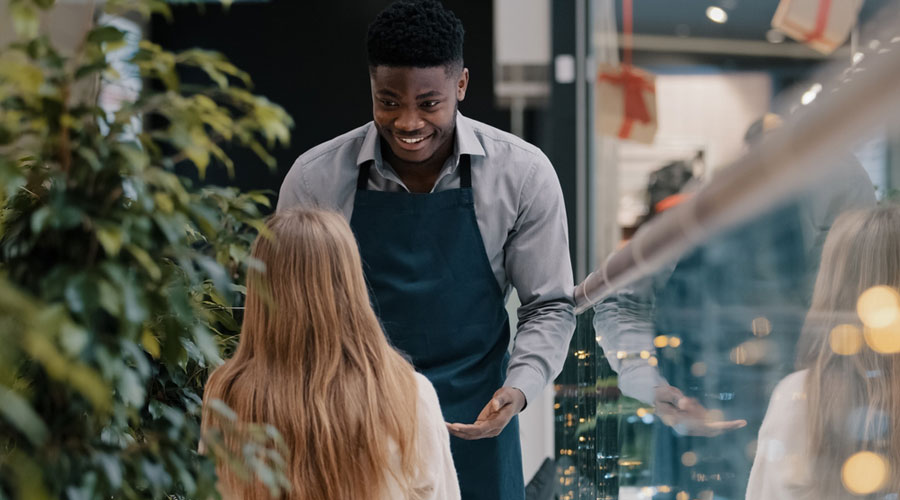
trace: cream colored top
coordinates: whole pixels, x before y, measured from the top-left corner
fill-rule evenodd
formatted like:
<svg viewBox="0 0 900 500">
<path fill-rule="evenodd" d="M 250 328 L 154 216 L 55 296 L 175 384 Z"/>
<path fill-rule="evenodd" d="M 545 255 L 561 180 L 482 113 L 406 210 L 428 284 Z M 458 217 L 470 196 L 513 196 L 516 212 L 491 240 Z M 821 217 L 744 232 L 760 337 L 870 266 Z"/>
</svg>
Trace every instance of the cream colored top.
<svg viewBox="0 0 900 500">
<path fill-rule="evenodd" d="M 759 432 L 757 450 L 751 472 L 746 495 L 746 500 L 791 500 L 812 499 L 810 488 L 812 480 L 808 448 L 807 406 L 805 384 L 808 371 L 804 370 L 788 375 L 778 384 L 772 394 L 769 406 Z"/>
<path fill-rule="evenodd" d="M 383 498 L 387 500 L 407 499 L 412 500 L 460 500 L 460 493 L 456 471 L 450 451 L 449 436 L 435 390 L 427 378 L 416 372 L 416 379 L 418 390 L 418 440 L 417 444 L 419 459 L 418 473 L 411 483 L 415 489 L 410 496 L 404 495 L 399 486 L 388 473 L 388 495 Z M 391 465 L 395 470 L 399 469 L 399 455 L 395 455 Z M 392 448 L 397 449 L 395 443 Z"/>
</svg>

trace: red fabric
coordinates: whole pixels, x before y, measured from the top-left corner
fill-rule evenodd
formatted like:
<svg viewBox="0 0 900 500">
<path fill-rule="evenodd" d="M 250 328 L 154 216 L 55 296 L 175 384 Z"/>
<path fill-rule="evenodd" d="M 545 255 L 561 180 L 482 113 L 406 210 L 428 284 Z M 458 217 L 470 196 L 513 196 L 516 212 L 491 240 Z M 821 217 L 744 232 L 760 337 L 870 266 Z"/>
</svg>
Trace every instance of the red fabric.
<svg viewBox="0 0 900 500">
<path fill-rule="evenodd" d="M 633 30 L 633 0 L 623 0 L 623 62 L 625 66 L 631 66 L 632 62 Z"/>
<path fill-rule="evenodd" d="M 682 193 L 676 193 L 665 198 L 661 200 L 656 204 L 654 208 L 656 213 L 660 213 L 673 207 L 687 200 L 690 196 L 690 194 Z"/>
<path fill-rule="evenodd" d="M 654 87 L 641 76 L 633 71 L 631 65 L 623 65 L 619 74 L 602 73 L 598 76 L 599 80 L 622 86 L 625 100 L 623 121 L 618 136 L 623 139 L 629 138 L 634 122 L 649 123 L 651 118 L 643 97 L 645 91 L 655 91 Z"/>
<path fill-rule="evenodd" d="M 824 41 L 824 35 L 827 27 L 831 5 L 831 0 L 820 0 L 817 15 L 815 29 L 806 35 L 806 42 L 819 41 Z"/>
</svg>

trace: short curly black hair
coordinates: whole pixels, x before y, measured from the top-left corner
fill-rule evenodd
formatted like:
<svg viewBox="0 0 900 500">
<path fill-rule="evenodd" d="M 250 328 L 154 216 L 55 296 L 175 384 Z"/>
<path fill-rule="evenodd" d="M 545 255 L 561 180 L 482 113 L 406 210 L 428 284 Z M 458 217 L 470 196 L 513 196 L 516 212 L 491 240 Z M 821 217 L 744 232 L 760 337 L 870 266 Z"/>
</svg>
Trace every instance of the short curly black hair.
<svg viewBox="0 0 900 500">
<path fill-rule="evenodd" d="M 463 49 L 464 29 L 460 20 L 438 0 L 398 0 L 378 14 L 368 29 L 367 41 L 368 61 L 371 69 L 377 66 L 416 67 L 420 68 L 442 66 L 459 69 L 463 68 Z"/>
</svg>

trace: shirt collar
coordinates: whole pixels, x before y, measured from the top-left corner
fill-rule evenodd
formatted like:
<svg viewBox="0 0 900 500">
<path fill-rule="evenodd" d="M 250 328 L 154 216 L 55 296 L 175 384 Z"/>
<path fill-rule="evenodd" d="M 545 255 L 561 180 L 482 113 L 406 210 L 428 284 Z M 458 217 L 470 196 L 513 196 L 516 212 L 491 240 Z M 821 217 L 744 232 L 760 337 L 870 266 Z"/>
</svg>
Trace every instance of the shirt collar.
<svg viewBox="0 0 900 500">
<path fill-rule="evenodd" d="M 471 125 L 470 120 L 457 111 L 455 131 L 455 139 L 452 165 L 455 167 L 458 163 L 460 155 L 465 154 L 472 156 L 487 156 Z M 377 168 L 381 168 L 382 162 L 381 149 L 378 130 L 371 121 L 357 157 L 357 165 L 361 165 L 372 160 Z"/>
</svg>

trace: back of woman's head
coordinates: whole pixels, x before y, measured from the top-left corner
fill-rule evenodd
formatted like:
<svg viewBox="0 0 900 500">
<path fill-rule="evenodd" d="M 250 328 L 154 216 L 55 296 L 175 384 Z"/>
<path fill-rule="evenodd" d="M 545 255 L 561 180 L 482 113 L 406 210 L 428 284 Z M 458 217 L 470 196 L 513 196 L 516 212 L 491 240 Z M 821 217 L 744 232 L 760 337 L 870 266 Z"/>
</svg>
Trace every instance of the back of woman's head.
<svg viewBox="0 0 900 500">
<path fill-rule="evenodd" d="M 369 498 L 386 484 L 392 446 L 400 450 L 401 474 L 393 478 L 403 486 L 404 472 L 408 478 L 415 465 L 416 389 L 412 367 L 390 347 L 370 305 L 355 239 L 346 221 L 336 213 L 312 209 L 295 209 L 276 214 L 267 221 L 268 233 L 258 236 L 251 255 L 256 260 L 248 274 L 247 301 L 240 342 L 234 356 L 210 376 L 204 398 L 204 428 L 220 428 L 209 404 L 214 399 L 223 401 L 236 413 L 239 423 L 272 425 L 282 434 L 288 451 L 285 473 L 292 486 L 288 499 L 309 500 L 340 498 Z M 223 490 L 245 499 L 268 498 L 268 491 L 258 482 L 243 480 L 220 463 L 219 472 Z M 239 450 L 239 437 L 231 436 L 231 446 Z"/>
<path fill-rule="evenodd" d="M 277 365 L 294 365 L 299 361 L 314 362 L 325 359 L 336 361 L 339 350 L 349 344 L 384 344 L 384 336 L 371 309 L 356 244 L 349 226 L 339 214 L 320 210 L 296 209 L 273 215 L 266 224 L 271 234 L 259 236 L 253 246 L 252 256 L 260 265 L 252 266 L 248 274 L 248 294 L 240 349 L 246 350 L 248 355 L 260 356 Z"/>
<path fill-rule="evenodd" d="M 810 452 L 821 498 L 846 498 L 851 496 L 841 484 L 841 467 L 850 456 L 861 451 L 874 451 L 881 454 L 889 464 L 890 479 L 883 485 L 893 491 L 900 486 L 900 366 L 900 274 L 900 207 L 887 206 L 874 209 L 846 212 L 836 220 L 827 237 L 800 348 L 799 366 L 808 369 L 807 388 Z M 882 324 L 873 323 L 866 304 L 868 297 L 883 296 L 875 305 Z"/>
</svg>

